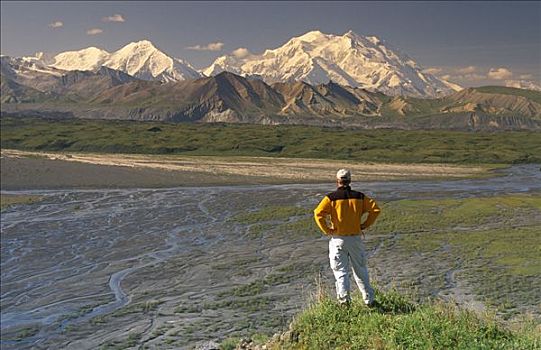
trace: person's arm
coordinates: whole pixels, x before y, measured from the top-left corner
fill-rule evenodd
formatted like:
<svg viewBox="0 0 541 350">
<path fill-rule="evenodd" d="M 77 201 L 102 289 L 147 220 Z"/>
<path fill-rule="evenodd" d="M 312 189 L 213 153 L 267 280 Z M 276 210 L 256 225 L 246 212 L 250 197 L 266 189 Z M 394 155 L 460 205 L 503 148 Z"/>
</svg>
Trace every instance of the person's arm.
<svg viewBox="0 0 541 350">
<path fill-rule="evenodd" d="M 381 210 L 378 206 L 376 202 L 372 199 L 366 196 L 365 195 L 363 202 L 363 212 L 368 212 L 368 215 L 364 223 L 361 224 L 361 230 L 364 230 L 371 226 L 375 221 Z"/>
<path fill-rule="evenodd" d="M 327 217 L 331 212 L 331 201 L 326 195 L 319 204 L 314 210 L 314 218 L 318 226 L 322 232 L 326 235 L 332 235 L 332 230 L 327 225 L 327 220 L 326 222 Z"/>
</svg>

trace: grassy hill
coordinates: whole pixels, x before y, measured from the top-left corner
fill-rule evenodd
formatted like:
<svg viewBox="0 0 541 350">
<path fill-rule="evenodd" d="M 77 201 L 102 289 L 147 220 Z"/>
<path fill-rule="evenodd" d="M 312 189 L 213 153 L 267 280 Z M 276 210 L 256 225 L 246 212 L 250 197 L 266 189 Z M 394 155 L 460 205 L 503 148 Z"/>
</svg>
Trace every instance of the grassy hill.
<svg viewBox="0 0 541 350">
<path fill-rule="evenodd" d="M 352 307 L 344 310 L 336 307 L 335 302 L 328 298 L 308 309 L 297 318 L 292 325 L 290 336 L 280 343 L 282 348 L 308 349 L 476 349 L 533 349 L 541 347 L 541 338 L 532 330 L 509 331 L 489 318 L 479 317 L 468 311 L 460 310 L 449 304 L 438 302 L 416 305 L 409 302 L 403 296 L 393 293 L 384 294 L 378 293 L 379 306 L 374 309 L 365 308 L 360 299 L 354 300 Z"/>
<path fill-rule="evenodd" d="M 393 291 L 386 293 L 376 291 L 377 307 L 367 308 L 360 297 L 353 298 L 352 305 L 348 308 L 340 307 L 330 296 L 325 296 L 297 316 L 291 324 L 289 330 L 279 336 L 275 336 L 265 344 L 267 349 L 442 349 L 541 349 L 541 336 L 533 323 L 525 323 L 521 328 L 512 330 L 499 324 L 491 316 L 479 316 L 469 311 L 457 308 L 454 304 L 438 301 L 416 304 L 410 301 L 404 296 Z M 222 343 L 222 349 L 232 349 L 239 339 L 228 339 Z"/>
<path fill-rule="evenodd" d="M 521 96 L 529 99 L 533 101 L 541 104 L 541 93 L 538 91 L 508 87 L 500 86 L 485 86 L 479 87 L 473 89 L 482 93 L 499 94 L 508 95 Z"/>
</svg>

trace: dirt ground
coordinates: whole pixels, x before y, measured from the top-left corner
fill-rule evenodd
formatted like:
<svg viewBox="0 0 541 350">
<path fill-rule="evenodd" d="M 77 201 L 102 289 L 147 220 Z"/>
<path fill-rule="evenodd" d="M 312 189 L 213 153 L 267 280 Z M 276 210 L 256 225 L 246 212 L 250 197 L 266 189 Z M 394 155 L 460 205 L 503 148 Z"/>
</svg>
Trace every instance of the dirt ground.
<svg viewBox="0 0 541 350">
<path fill-rule="evenodd" d="M 353 173 L 353 182 L 408 179 L 451 178 L 479 177 L 487 173 L 488 167 L 439 164 L 383 164 L 328 160 L 280 158 L 248 157 L 174 156 L 150 155 L 32 152 L 13 150 L 1 150 L 1 190 L 76 188 L 140 188 L 212 185 L 301 183 L 321 183 L 332 181 L 336 170 L 340 168 L 349 168 Z"/>
</svg>

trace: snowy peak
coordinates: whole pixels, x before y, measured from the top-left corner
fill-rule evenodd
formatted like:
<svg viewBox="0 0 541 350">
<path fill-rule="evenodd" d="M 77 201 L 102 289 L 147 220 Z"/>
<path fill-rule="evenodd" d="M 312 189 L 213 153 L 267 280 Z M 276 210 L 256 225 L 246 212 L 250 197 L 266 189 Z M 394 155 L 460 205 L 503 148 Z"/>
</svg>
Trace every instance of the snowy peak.
<svg viewBox="0 0 541 350">
<path fill-rule="evenodd" d="M 342 35 L 327 34 L 315 30 L 291 39 L 282 46 L 275 49 L 269 49 L 258 55 L 249 55 L 242 58 L 231 55 L 218 58 L 214 63 L 202 71 L 207 75 L 213 75 L 223 71 L 229 71 L 245 76 L 259 76 L 268 83 L 301 80 L 313 85 L 322 84 L 332 81 L 351 87 L 358 87 L 391 95 L 405 95 L 421 97 L 436 97 L 454 92 L 454 86 L 427 73 L 422 73 L 421 68 L 414 60 L 392 47 L 376 36 L 362 36 L 350 30 Z"/>
<path fill-rule="evenodd" d="M 125 50 L 131 50 L 135 51 L 140 50 L 148 51 L 148 50 L 152 51 L 156 51 L 157 49 L 152 42 L 146 39 L 135 42 L 131 42 L 121 49 L 118 51 Z"/>
<path fill-rule="evenodd" d="M 152 42 L 148 40 L 140 40 L 142 41 L 132 42 L 117 51 L 110 53 L 106 51 L 95 47 L 91 47 L 77 51 L 71 51 L 58 54 L 54 58 L 54 62 L 51 66 L 59 69 L 68 70 L 88 70 L 95 71 L 103 66 L 118 70 L 138 78 L 146 80 L 156 80 L 164 82 L 175 81 L 197 78 L 203 76 L 198 72 L 188 63 L 180 59 L 170 57 L 163 52 L 156 48 Z"/>
<path fill-rule="evenodd" d="M 107 51 L 94 47 L 91 47 L 77 51 L 69 51 L 58 54 L 53 59 L 54 63 L 51 66 L 58 69 L 67 70 L 79 70 L 83 71 L 90 70 L 95 70 L 99 68 L 110 55 Z"/>
<path fill-rule="evenodd" d="M 154 80 L 166 71 L 173 73 L 173 59 L 169 57 L 159 50 L 148 40 L 144 40 L 137 42 L 132 42 L 119 50 L 111 54 L 104 63 L 105 66 L 115 69 L 123 71 L 129 74 L 145 80 Z"/>
<path fill-rule="evenodd" d="M 222 56 L 217 58 L 213 64 L 202 71 L 203 74 L 208 77 L 216 75 L 224 71 L 231 72 L 237 74 L 241 74 L 238 68 L 241 62 L 234 56 Z"/>
<path fill-rule="evenodd" d="M 327 35 L 318 30 L 314 30 L 306 33 L 298 37 L 291 39 L 295 40 L 307 42 L 311 43 L 320 42 L 324 40 L 328 40 L 329 39 L 329 35 Z"/>
</svg>

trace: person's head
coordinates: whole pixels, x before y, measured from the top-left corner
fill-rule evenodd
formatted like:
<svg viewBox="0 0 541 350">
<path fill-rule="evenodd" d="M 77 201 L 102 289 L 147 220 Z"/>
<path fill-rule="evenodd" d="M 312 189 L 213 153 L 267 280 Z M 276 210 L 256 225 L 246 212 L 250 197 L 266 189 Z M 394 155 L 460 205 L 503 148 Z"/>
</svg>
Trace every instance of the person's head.
<svg viewBox="0 0 541 350">
<path fill-rule="evenodd" d="M 349 170 L 345 169 L 339 169 L 336 175 L 336 179 L 337 185 L 338 187 L 349 186 L 351 182 L 351 174 Z"/>
</svg>

